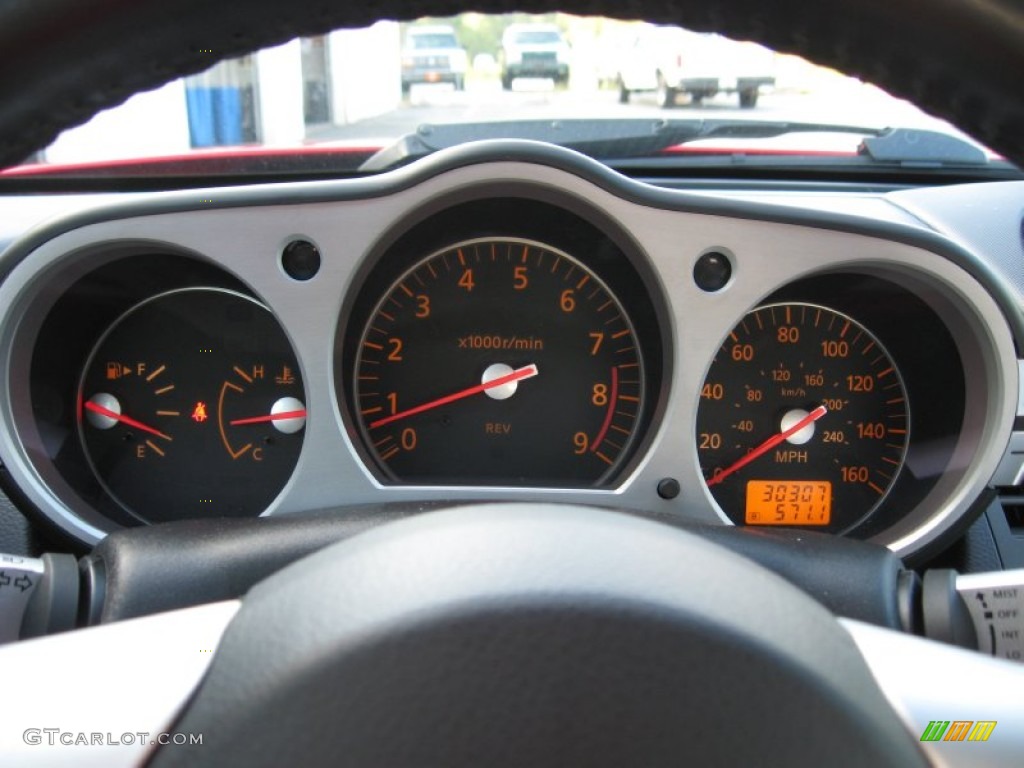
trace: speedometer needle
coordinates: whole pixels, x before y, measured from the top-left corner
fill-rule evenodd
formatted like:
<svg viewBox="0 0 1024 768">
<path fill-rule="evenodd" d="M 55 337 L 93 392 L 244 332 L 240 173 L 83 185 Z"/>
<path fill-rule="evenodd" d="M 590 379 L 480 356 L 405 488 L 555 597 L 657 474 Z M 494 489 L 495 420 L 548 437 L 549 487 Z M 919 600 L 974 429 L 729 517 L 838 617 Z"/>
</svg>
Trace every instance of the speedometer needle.
<svg viewBox="0 0 1024 768">
<path fill-rule="evenodd" d="M 500 386 L 536 376 L 540 372 L 534 363 L 515 370 L 507 374 L 411 408 L 374 421 L 369 424 L 369 428 L 373 429 L 444 405 Z"/>
<path fill-rule="evenodd" d="M 771 437 L 749 452 L 739 460 L 720 472 L 715 474 L 706 483 L 709 487 L 718 484 L 725 478 L 750 463 L 788 438 L 819 419 L 827 413 L 827 409 L 820 405 L 789 428 Z"/>
<path fill-rule="evenodd" d="M 115 420 L 124 424 L 162 438 L 171 442 L 171 437 L 130 417 L 104 407 L 92 401 L 87 401 L 83 404 L 86 409 Z"/>
</svg>

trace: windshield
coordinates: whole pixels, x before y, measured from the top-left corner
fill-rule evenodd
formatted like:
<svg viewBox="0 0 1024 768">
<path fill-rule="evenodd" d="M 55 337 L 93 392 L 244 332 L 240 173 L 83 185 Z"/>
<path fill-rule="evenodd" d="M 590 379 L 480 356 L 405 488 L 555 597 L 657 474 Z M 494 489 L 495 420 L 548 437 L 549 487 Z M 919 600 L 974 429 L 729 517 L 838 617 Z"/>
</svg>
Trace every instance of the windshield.
<svg viewBox="0 0 1024 768">
<path fill-rule="evenodd" d="M 456 17 L 405 22 L 381 21 L 369 27 L 296 40 L 240 58 L 223 61 L 202 72 L 139 95 L 66 132 L 22 166 L 0 172 L 1 177 L 44 175 L 117 176 L 231 175 L 272 177 L 297 171 L 327 174 L 376 172 L 445 146 L 480 138 L 521 137 L 565 144 L 619 167 L 641 161 L 661 167 L 728 166 L 793 162 L 912 165 L 920 172 L 954 166 L 984 172 L 1009 165 L 950 126 L 870 84 L 748 42 L 647 23 L 553 13 L 544 15 L 467 13 Z M 886 137 L 887 128 L 934 132 L 940 139 L 906 141 L 906 134 Z M 412 135 L 421 140 L 416 148 L 391 149 Z M 436 125 L 449 129 L 429 140 Z"/>
<path fill-rule="evenodd" d="M 515 42 L 522 44 L 543 44 L 558 43 L 562 40 L 559 32 L 552 30 L 527 30 L 519 32 L 515 36 Z"/>
<path fill-rule="evenodd" d="M 444 33 L 416 33 L 410 35 L 411 47 L 419 49 L 440 48 L 454 48 L 458 47 L 454 34 Z"/>
</svg>

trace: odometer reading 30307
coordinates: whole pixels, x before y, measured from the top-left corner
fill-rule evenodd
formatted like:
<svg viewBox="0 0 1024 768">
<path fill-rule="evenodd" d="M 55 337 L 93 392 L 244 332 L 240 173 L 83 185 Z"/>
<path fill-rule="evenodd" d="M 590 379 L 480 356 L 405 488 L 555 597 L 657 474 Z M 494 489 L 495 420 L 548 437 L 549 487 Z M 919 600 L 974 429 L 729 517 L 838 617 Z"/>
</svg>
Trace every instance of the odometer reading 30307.
<svg viewBox="0 0 1024 768">
<path fill-rule="evenodd" d="M 701 468 L 709 490 L 724 513 L 736 524 L 805 526 L 836 531 L 849 529 L 870 514 L 886 497 L 902 469 L 909 438 L 909 408 L 904 384 L 895 363 L 874 335 L 850 317 L 822 306 L 800 303 L 767 305 L 750 312 L 728 337 L 714 360 L 703 385 L 697 419 L 697 445 Z"/>
<path fill-rule="evenodd" d="M 363 331 L 355 361 L 353 408 L 366 449 L 392 480 L 421 483 L 597 486 L 614 474 L 628 454 L 644 406 L 644 369 L 631 321 L 616 296 L 592 271 L 567 253 L 537 242 L 511 238 L 488 238 L 457 243 L 418 262 L 392 283 L 378 301 Z"/>
</svg>

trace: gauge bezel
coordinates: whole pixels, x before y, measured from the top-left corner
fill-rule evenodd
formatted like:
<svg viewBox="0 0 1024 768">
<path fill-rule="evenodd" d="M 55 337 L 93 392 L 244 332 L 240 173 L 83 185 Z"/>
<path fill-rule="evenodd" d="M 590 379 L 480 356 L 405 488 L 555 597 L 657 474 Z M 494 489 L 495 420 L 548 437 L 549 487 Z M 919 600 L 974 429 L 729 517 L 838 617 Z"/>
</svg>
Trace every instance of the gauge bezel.
<svg viewBox="0 0 1024 768">
<path fill-rule="evenodd" d="M 975 336 L 963 312 L 941 286 L 922 273 L 909 273 L 891 265 L 861 264 L 838 269 L 814 269 L 765 295 L 750 309 L 781 303 L 820 303 L 828 309 L 851 317 L 876 337 L 900 372 L 916 427 L 910 428 L 903 467 L 880 504 L 842 533 L 851 537 L 887 543 L 904 530 L 921 531 L 921 513 L 929 507 L 929 499 L 946 498 L 962 477 L 971 448 L 990 403 L 981 395 L 983 377 L 963 377 L 965 369 L 983 371 L 990 365 L 982 359 L 969 357 L 980 351 L 977 344 L 965 343 Z M 908 458 L 918 464 L 923 459 L 942 469 L 938 474 L 917 478 L 905 469 Z M 882 307 L 903 306 L 914 319 L 897 325 L 880 313 Z M 702 481 L 703 492 L 725 523 L 733 524 Z M 928 329 L 929 347 L 917 344 L 922 327 Z M 961 528 L 974 518 L 968 511 L 960 519 Z M 710 360 L 701 380 L 705 380 L 711 367 Z"/>
<path fill-rule="evenodd" d="M 11 393 L 20 392 L 26 409 L 16 417 L 21 439 L 28 447 L 28 465 L 33 477 L 50 494 L 61 513 L 54 518 L 46 516 L 61 535 L 70 535 L 76 540 L 97 540 L 113 528 L 141 526 L 142 522 L 108 494 L 89 467 L 79 436 L 74 406 L 84 362 L 111 324 L 133 307 L 160 294 L 185 289 L 225 290 L 260 303 L 239 280 L 197 252 L 186 251 L 172 244 L 139 238 L 99 242 L 64 253 L 43 276 L 47 291 L 41 295 L 27 295 L 28 306 L 17 329 L 20 338 L 31 338 L 33 343 L 20 345 L 17 367 L 11 369 Z M 58 406 L 47 407 L 44 397 Z M 15 370 L 25 372 L 15 379 Z"/>
<path fill-rule="evenodd" d="M 395 479 L 368 447 L 354 400 L 359 340 L 387 291 L 418 265 L 458 243 L 482 239 L 517 240 L 533 243 L 567 255 L 588 270 L 623 307 L 631 323 L 643 366 L 644 407 L 622 456 L 594 485 L 560 486 L 567 489 L 612 490 L 621 486 L 642 457 L 664 410 L 666 391 L 663 382 L 672 370 L 673 356 L 664 329 L 670 328 L 659 290 L 651 285 L 650 267 L 634 242 L 604 217 L 581 202 L 549 189 L 510 184 L 483 184 L 431 202 L 412 212 L 380 240 L 362 267 L 343 308 L 336 333 L 334 382 L 340 413 L 367 472 L 382 486 L 437 489 L 498 488 L 513 491 L 527 489 L 547 490 L 551 487 L 540 483 L 515 485 L 424 483 Z"/>
</svg>

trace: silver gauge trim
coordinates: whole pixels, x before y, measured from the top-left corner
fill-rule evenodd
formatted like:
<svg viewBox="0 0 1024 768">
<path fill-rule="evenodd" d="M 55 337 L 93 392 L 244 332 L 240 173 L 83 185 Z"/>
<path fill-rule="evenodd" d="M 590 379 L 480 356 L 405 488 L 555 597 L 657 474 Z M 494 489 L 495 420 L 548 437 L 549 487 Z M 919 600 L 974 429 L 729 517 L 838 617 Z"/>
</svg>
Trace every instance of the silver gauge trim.
<svg viewBox="0 0 1024 768">
<path fill-rule="evenodd" d="M 152 215 L 121 218 L 113 207 L 109 219 L 73 228 L 39 245 L 13 268 L 0 288 L 0 368 L 10 386 L 0 386 L 0 455 L 20 491 L 54 523 L 84 542 L 94 543 L 114 527 L 93 518 L 32 465 L 39 452 L 30 411 L 26 411 L 27 374 L 13 357 L 30 347 L 47 304 L 40 299 L 97 265 L 96 252 L 131 241 L 158 243 L 175 252 L 216 254 L 216 264 L 240 279 L 273 311 L 292 343 L 305 378 L 308 408 L 326 416 L 308 423 L 304 448 L 292 479 L 269 514 L 280 515 L 347 505 L 442 501 L 555 501 L 647 510 L 716 525 L 723 520 L 706 495 L 692 441 L 700 383 L 719 342 L 747 310 L 790 281 L 826 271 L 853 271 L 877 275 L 938 298 L 961 352 L 972 353 L 973 407 L 955 450 L 953 471 L 907 516 L 904 528 L 885 531 L 875 538 L 901 555 L 913 554 L 936 541 L 957 524 L 989 482 L 1005 450 L 1017 408 L 1018 376 L 1016 356 L 1008 321 L 987 288 L 953 260 L 908 242 L 925 237 L 911 226 L 863 219 L 860 234 L 828 227 L 830 213 L 823 209 L 820 227 L 812 224 L 816 212 L 751 204 L 750 216 L 776 217 L 776 221 L 725 215 L 743 209 L 741 200 L 722 207 L 712 195 L 652 190 L 645 205 L 642 185 L 625 179 L 614 189 L 604 168 L 594 167 L 601 184 L 575 171 L 580 159 L 566 160 L 567 171 L 554 164 L 501 160 L 454 167 L 372 199 L 351 199 L 355 193 L 369 194 L 366 180 L 315 184 L 320 199 L 303 204 L 272 205 L 260 187 L 249 191 L 259 214 L 244 206 L 158 212 L 165 201 L 180 207 L 181 193 L 153 194 Z M 665 337 L 676 341 L 677 358 L 664 384 L 668 403 L 644 454 L 613 490 L 464 487 L 384 486 L 366 470 L 340 418 L 334 380 L 333 339 L 345 297 L 355 284 L 363 259 L 387 231 L 431 200 L 444 199 L 468 189 L 499 188 L 506 182 L 581 201 L 621 227 L 639 248 L 669 314 Z M 278 243 L 297 232 L 320 244 L 324 260 L 318 279 L 299 284 L 280 273 Z M 736 258 L 730 285 L 714 295 L 701 291 L 692 280 L 693 261 L 710 247 L 724 248 Z M 682 491 L 674 500 L 661 499 L 656 486 L 665 477 L 678 478 Z M 321 199 L 333 190 L 339 199 L 331 203 Z M 244 199 L 246 190 L 233 190 L 231 196 Z"/>
</svg>

